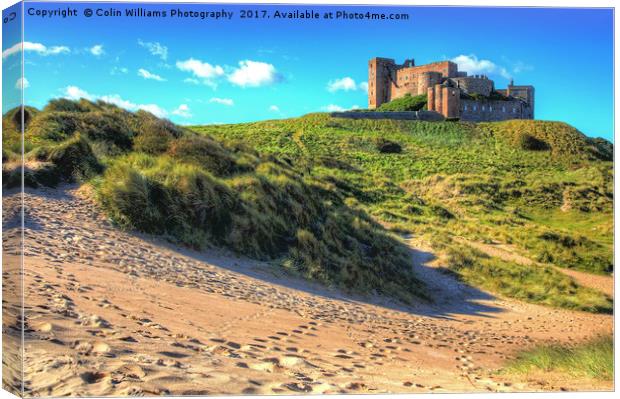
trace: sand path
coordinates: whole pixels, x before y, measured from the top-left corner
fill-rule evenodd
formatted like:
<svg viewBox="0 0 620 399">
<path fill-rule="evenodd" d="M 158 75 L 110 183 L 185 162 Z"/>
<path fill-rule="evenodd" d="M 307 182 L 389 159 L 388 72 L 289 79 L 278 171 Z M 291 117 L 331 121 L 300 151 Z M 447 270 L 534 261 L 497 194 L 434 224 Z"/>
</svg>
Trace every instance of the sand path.
<svg viewBox="0 0 620 399">
<path fill-rule="evenodd" d="M 406 307 L 380 297 L 357 297 L 288 276 L 270 264 L 239 258 L 215 249 L 199 253 L 166 243 L 160 239 L 124 232 L 112 227 L 85 192 L 74 187 L 26 191 L 25 325 L 25 388 L 28 395 L 60 395 L 199 394 L 250 394 L 505 391 L 576 389 L 611 389 L 611 384 L 577 381 L 514 380 L 491 372 L 524 347 L 546 341 L 577 341 L 612 330 L 612 317 L 566 311 L 501 299 L 459 283 L 443 272 L 430 253 L 412 249 L 412 264 L 435 293 L 436 302 Z M 13 211 L 18 195 L 3 198 L 4 250 L 5 266 L 17 262 L 17 218 Z M 15 306 L 7 302 L 4 314 L 5 345 L 15 343 L 17 335 Z M 18 271 L 6 266 L 4 273 L 8 291 Z M 10 364 L 5 366 L 4 381 L 10 385 L 15 375 Z M 18 357 L 6 346 L 7 359 Z"/>
</svg>

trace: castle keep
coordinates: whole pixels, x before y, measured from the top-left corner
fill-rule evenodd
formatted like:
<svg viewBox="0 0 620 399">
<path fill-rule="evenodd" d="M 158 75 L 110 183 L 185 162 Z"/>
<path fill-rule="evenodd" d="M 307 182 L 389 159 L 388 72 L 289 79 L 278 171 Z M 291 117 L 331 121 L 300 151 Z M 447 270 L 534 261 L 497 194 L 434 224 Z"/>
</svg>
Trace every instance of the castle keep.
<svg viewBox="0 0 620 399">
<path fill-rule="evenodd" d="M 494 82 L 484 75 L 467 76 L 467 72 L 458 71 L 458 66 L 454 62 L 448 61 L 435 62 L 424 65 L 416 66 L 413 59 L 407 60 L 400 66 L 392 59 L 382 58 L 372 58 L 368 65 L 368 107 L 373 110 L 382 104 L 409 94 L 413 96 L 427 95 L 427 110 L 435 111 L 447 118 L 458 118 L 465 121 L 495 121 L 513 119 L 534 119 L 534 87 L 527 85 L 514 85 L 512 80 L 506 89 L 495 89 Z"/>
</svg>

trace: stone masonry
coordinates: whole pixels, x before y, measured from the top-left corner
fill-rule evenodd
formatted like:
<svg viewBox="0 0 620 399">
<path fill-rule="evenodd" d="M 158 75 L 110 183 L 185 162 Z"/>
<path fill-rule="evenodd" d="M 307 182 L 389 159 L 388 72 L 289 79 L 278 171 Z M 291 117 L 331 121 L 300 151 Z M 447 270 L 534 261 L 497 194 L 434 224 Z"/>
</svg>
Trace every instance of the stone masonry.
<svg viewBox="0 0 620 399">
<path fill-rule="evenodd" d="M 413 96 L 427 95 L 427 110 L 438 112 L 447 118 L 455 118 L 466 121 L 493 121 L 513 119 L 534 119 L 534 87 L 527 85 L 514 85 L 512 80 L 506 89 L 495 89 L 493 80 L 483 75 L 468 76 L 466 72 L 458 71 L 458 66 L 454 62 L 448 61 L 435 62 L 424 65 L 416 66 L 413 59 L 406 60 L 402 65 L 397 65 L 393 59 L 383 58 L 372 58 L 368 64 L 368 109 L 375 109 L 382 104 L 409 94 Z"/>
</svg>

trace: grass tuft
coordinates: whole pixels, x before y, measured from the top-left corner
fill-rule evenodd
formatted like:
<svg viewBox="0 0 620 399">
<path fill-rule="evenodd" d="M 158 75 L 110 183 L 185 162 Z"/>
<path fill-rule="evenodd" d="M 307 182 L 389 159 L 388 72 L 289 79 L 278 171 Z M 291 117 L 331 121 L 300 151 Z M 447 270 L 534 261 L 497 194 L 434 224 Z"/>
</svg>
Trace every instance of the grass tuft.
<svg viewBox="0 0 620 399">
<path fill-rule="evenodd" d="M 526 374 L 533 372 L 557 372 L 566 373 L 575 377 L 585 377 L 609 381 L 613 380 L 614 372 L 614 349 L 612 336 L 601 336 L 584 343 L 572 346 L 555 344 L 539 346 L 535 348 L 521 352 L 514 361 L 507 366 L 504 371 L 509 373 Z"/>
</svg>

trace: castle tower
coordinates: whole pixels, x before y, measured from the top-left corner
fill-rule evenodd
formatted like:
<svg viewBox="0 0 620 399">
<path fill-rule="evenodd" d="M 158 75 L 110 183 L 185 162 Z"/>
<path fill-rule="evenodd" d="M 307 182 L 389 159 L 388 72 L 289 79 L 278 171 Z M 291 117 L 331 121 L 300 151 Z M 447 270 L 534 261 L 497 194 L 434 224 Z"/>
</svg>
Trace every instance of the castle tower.
<svg viewBox="0 0 620 399">
<path fill-rule="evenodd" d="M 506 95 L 523 100 L 529 105 L 530 113 L 529 118 L 534 119 L 534 110 L 535 100 L 534 96 L 535 92 L 534 87 L 530 85 L 515 85 L 512 79 L 506 90 Z"/>
<path fill-rule="evenodd" d="M 427 91 L 427 106 L 428 110 L 435 111 L 441 114 L 446 118 L 460 118 L 460 89 L 447 85 L 437 84 L 432 87 L 429 87 Z"/>
<path fill-rule="evenodd" d="M 390 75 L 395 65 L 395 61 L 392 59 L 380 58 L 377 57 L 370 60 L 368 64 L 368 108 L 373 109 L 390 100 L 390 95 L 389 91 L 390 85 Z"/>
</svg>

